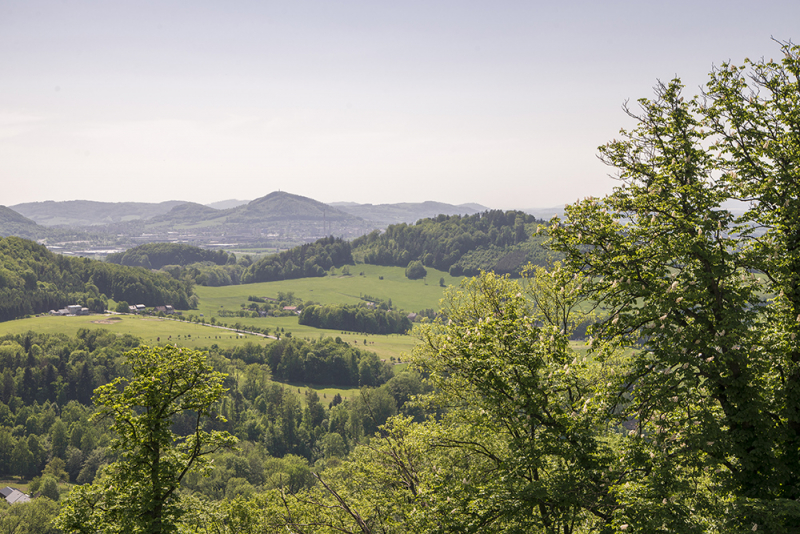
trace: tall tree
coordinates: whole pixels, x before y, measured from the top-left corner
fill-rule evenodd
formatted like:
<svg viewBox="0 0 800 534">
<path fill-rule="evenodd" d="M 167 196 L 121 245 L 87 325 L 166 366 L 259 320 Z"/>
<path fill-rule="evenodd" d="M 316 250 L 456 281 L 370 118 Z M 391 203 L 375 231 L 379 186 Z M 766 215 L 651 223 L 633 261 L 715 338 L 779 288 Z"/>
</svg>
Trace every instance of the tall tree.
<svg viewBox="0 0 800 534">
<path fill-rule="evenodd" d="M 159 534 L 177 531 L 177 522 L 184 511 L 177 493 L 180 483 L 187 473 L 193 470 L 203 471 L 209 467 L 208 455 L 222 448 L 233 446 L 237 439 L 225 432 L 204 430 L 204 423 L 212 414 L 212 407 L 222 396 L 224 374 L 214 371 L 203 352 L 166 346 L 162 347 L 140 347 L 125 354 L 132 373 L 130 378 L 120 377 L 96 390 L 94 401 L 98 408 L 93 420 L 111 417 L 111 427 L 117 436 L 112 445 L 120 456 L 93 484 L 75 487 L 57 520 L 59 527 L 68 532 L 115 532 Z M 170 428 L 174 417 L 188 412 L 193 418 L 193 431 L 187 435 L 176 435 Z"/>
<path fill-rule="evenodd" d="M 700 510 L 717 508 L 726 529 L 747 528 L 784 532 L 800 529 L 800 354 L 800 235 L 795 218 L 800 208 L 800 108 L 798 100 L 799 48 L 786 44 L 782 62 L 748 62 L 743 68 L 726 64 L 713 72 L 705 99 L 683 97 L 680 80 L 657 84 L 655 100 L 640 99 L 640 111 L 627 110 L 637 126 L 600 150 L 605 162 L 618 169 L 621 185 L 607 198 L 586 200 L 568 208 L 565 219 L 551 225 L 552 246 L 566 255 L 565 266 L 588 277 L 583 289 L 608 315 L 594 330 L 594 348 L 599 354 L 618 346 L 636 349 L 630 369 L 610 384 L 607 393 L 620 399 L 618 411 L 635 426 L 626 443 L 632 457 L 646 457 L 640 477 L 631 477 L 617 489 L 628 520 L 639 529 L 653 528 L 665 521 L 684 531 L 704 528 Z M 746 201 L 742 216 L 730 211 L 731 200 Z M 705 502 L 687 502 L 686 495 L 701 493 L 708 490 Z"/>
</svg>

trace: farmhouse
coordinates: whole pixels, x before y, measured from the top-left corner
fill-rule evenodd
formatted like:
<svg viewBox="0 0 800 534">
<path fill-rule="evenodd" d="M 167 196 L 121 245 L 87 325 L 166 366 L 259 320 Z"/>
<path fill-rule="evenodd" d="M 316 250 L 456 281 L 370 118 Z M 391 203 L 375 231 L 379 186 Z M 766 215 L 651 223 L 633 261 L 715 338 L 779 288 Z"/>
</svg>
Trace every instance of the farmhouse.
<svg viewBox="0 0 800 534">
<path fill-rule="evenodd" d="M 19 490 L 7 486 L 6 488 L 0 489 L 0 495 L 10 504 L 29 502 L 30 501 L 30 497 L 24 493 Z"/>
</svg>

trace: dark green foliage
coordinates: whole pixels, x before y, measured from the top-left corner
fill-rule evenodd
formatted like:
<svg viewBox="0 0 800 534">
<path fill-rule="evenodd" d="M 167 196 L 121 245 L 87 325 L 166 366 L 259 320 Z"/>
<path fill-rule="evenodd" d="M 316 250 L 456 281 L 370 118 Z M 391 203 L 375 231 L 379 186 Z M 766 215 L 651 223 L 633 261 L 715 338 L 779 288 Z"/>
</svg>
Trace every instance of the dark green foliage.
<svg viewBox="0 0 800 534">
<path fill-rule="evenodd" d="M 328 305 L 324 306 L 312 305 L 304 308 L 299 317 L 299 324 L 319 328 L 360 332 L 374 334 L 407 333 L 412 327 L 411 323 L 405 315 L 399 312 L 377 308 L 372 308 L 362 305 Z"/>
<path fill-rule="evenodd" d="M 210 262 L 217 265 L 224 265 L 228 262 L 229 254 L 221 250 L 213 251 L 185 244 L 175 243 L 147 243 L 120 253 L 110 254 L 105 258 L 107 262 L 121 265 L 138 266 L 155 269 L 160 269 L 165 266 L 170 265 L 186 266 L 198 262 Z"/>
<path fill-rule="evenodd" d="M 375 232 L 352 241 L 354 255 L 362 258 L 365 263 L 406 267 L 413 261 L 419 261 L 425 266 L 449 272 L 454 276 L 476 274 L 481 270 L 493 270 L 518 276 L 526 263 L 546 264 L 547 258 L 541 246 L 541 238 L 532 236 L 536 221 L 534 217 L 521 212 L 494 210 L 470 216 L 449 216 L 441 215 L 435 218 L 423 219 L 413 225 L 401 224 L 391 226 L 383 233 Z"/>
<path fill-rule="evenodd" d="M 299 246 L 272 256 L 268 256 L 257 261 L 245 269 L 241 279 L 241 283 L 252 283 L 308 277 L 323 277 L 331 267 L 341 267 L 347 264 L 353 264 L 353 260 L 350 243 L 338 238 L 329 237 L 318 240 L 314 243 Z"/>
<path fill-rule="evenodd" d="M 177 308 L 187 309 L 192 291 L 190 284 L 176 280 L 165 273 L 154 273 L 141 269 L 110 264 L 82 258 L 74 258 L 53 254 L 43 246 L 18 237 L 0 238 L 0 320 L 8 320 L 26 315 L 45 312 L 72 304 L 79 304 L 90 308 L 94 311 L 103 311 L 108 298 L 144 304 L 148 306 L 170 304 Z"/>
<path fill-rule="evenodd" d="M 427 276 L 427 271 L 420 260 L 410 261 L 406 268 L 405 275 L 408 279 L 412 280 L 416 280 L 424 278 Z"/>
<path fill-rule="evenodd" d="M 329 338 L 313 342 L 309 342 L 295 338 L 289 338 L 270 344 L 266 349 L 267 361 L 275 377 L 282 380 L 304 382 L 324 385 L 353 386 L 363 385 L 370 386 L 377 386 L 387 381 L 393 374 L 390 366 L 384 362 L 380 361 L 375 353 L 359 349 L 342 342 L 337 342 Z"/>
</svg>

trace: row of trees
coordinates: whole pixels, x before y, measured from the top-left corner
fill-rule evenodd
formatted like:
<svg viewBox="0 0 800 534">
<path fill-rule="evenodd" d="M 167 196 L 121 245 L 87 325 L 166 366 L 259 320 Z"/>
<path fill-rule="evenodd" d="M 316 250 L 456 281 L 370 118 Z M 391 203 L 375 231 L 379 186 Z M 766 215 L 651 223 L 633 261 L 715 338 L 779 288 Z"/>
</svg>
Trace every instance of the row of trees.
<svg viewBox="0 0 800 534">
<path fill-rule="evenodd" d="M 410 331 L 412 326 L 411 322 L 406 315 L 400 312 L 362 305 L 313 305 L 304 307 L 299 317 L 299 324 L 318 328 L 377 334 L 390 334 L 395 333 L 404 334 Z"/>
</svg>

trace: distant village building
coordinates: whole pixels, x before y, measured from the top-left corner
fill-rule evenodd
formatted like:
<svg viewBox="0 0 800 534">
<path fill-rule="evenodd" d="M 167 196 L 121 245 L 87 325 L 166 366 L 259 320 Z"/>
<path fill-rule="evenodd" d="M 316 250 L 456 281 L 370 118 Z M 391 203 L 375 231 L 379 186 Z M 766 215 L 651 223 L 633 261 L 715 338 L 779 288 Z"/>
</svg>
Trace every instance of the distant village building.
<svg viewBox="0 0 800 534">
<path fill-rule="evenodd" d="M 416 322 L 418 319 L 418 314 L 413 312 L 407 315 L 407 318 L 412 322 Z"/>
<path fill-rule="evenodd" d="M 49 313 L 51 315 L 64 316 L 68 316 L 89 315 L 90 311 L 88 308 L 77 305 L 70 305 L 64 308 L 57 310 L 50 310 Z"/>
<path fill-rule="evenodd" d="M 0 495 L 10 504 L 29 502 L 31 500 L 29 496 L 19 490 L 7 486 L 6 488 L 0 489 Z"/>
<path fill-rule="evenodd" d="M 159 312 L 166 314 L 174 314 L 174 310 L 173 306 L 169 305 L 165 305 L 167 306 L 159 306 L 155 307 L 155 311 L 158 313 Z"/>
</svg>

